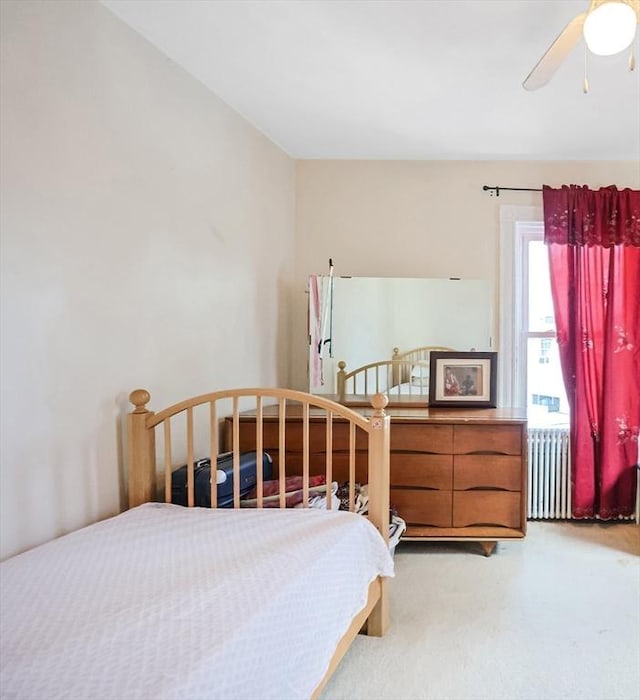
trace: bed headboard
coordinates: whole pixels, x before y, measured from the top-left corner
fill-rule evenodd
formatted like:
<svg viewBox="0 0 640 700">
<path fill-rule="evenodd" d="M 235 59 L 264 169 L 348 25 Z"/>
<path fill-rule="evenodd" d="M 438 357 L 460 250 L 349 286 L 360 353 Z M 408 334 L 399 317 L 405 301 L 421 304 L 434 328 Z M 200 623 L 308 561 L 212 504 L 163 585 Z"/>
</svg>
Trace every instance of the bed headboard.
<svg viewBox="0 0 640 700">
<path fill-rule="evenodd" d="M 401 353 L 398 347 L 393 348 L 392 360 L 398 361 L 398 370 L 394 378 L 394 384 L 399 384 L 411 381 L 411 373 L 415 364 L 424 365 L 428 370 L 431 351 L 453 351 L 452 348 L 441 346 L 432 346 L 428 345 L 415 348 Z"/>
<path fill-rule="evenodd" d="M 333 439 L 335 431 L 348 429 L 348 466 L 350 478 L 350 510 L 354 508 L 353 484 L 355 480 L 356 442 L 359 450 L 366 449 L 368 465 L 369 519 L 388 540 L 389 510 L 389 449 L 390 420 L 384 410 L 389 400 L 382 393 L 372 397 L 368 416 L 321 396 L 288 389 L 248 388 L 213 392 L 190 398 L 155 413 L 146 407 L 151 397 L 148 391 L 139 388 L 130 393 L 130 400 L 134 408 L 128 415 L 128 500 L 130 508 L 158 498 L 158 471 L 163 474 L 164 492 L 160 499 L 171 503 L 171 475 L 175 467 L 176 437 L 176 419 L 184 420 L 183 442 L 179 445 L 184 458 L 177 461 L 189 465 L 187 483 L 188 505 L 194 505 L 194 461 L 203 456 L 197 447 L 206 442 L 205 454 L 214 465 L 220 452 L 220 421 L 226 417 L 231 418 L 231 451 L 233 455 L 234 483 L 234 507 L 240 507 L 239 481 L 240 465 L 240 417 L 243 410 L 255 411 L 255 446 L 260 455 L 263 451 L 264 419 L 266 412 L 276 413 L 279 439 L 278 460 L 278 477 L 280 481 L 280 507 L 285 507 L 285 482 L 287 466 L 285 462 L 286 417 L 293 409 L 300 418 L 304 440 L 303 490 L 306 503 L 309 486 L 309 421 L 326 422 L 326 484 L 333 482 Z M 257 506 L 262 507 L 262 470 L 257 468 Z M 211 503 L 214 508 L 217 503 L 216 483 L 211 484 Z M 155 449 L 160 443 L 162 453 L 159 471 Z M 328 497 L 327 508 L 332 507 Z"/>
<path fill-rule="evenodd" d="M 365 401 L 377 393 L 385 393 L 393 402 L 394 396 L 393 389 L 399 384 L 398 377 L 409 376 L 414 362 L 406 360 L 382 360 L 358 367 L 348 372 L 344 361 L 338 361 L 337 386 L 338 401 L 349 403 L 353 401 L 355 405 L 360 405 L 360 400 L 354 400 L 354 396 L 362 396 Z M 416 395 L 420 392 L 416 391 Z"/>
<path fill-rule="evenodd" d="M 358 406 L 375 393 L 386 393 L 394 405 L 404 405 L 425 406 L 428 401 L 428 390 L 429 360 L 431 351 L 441 351 L 454 352 L 451 348 L 440 346 L 421 346 L 400 354 L 399 348 L 394 348 L 392 358 L 370 363 L 348 371 L 344 361 L 339 361 L 336 385 L 338 401 L 349 405 Z M 424 370 L 424 374 L 413 377 L 417 364 Z M 408 394 L 403 389 L 404 385 L 413 385 Z"/>
</svg>

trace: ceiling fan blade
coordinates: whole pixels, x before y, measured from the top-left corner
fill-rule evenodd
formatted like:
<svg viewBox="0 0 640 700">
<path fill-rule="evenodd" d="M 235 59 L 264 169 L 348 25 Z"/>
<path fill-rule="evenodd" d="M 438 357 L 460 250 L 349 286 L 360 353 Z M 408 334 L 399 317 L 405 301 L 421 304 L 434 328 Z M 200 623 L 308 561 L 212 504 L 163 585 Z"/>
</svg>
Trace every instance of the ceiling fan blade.
<svg viewBox="0 0 640 700">
<path fill-rule="evenodd" d="M 578 41 L 582 35 L 583 25 L 587 15 L 586 11 L 578 15 L 569 22 L 523 82 L 523 87 L 529 91 L 533 91 L 547 84 Z"/>
</svg>

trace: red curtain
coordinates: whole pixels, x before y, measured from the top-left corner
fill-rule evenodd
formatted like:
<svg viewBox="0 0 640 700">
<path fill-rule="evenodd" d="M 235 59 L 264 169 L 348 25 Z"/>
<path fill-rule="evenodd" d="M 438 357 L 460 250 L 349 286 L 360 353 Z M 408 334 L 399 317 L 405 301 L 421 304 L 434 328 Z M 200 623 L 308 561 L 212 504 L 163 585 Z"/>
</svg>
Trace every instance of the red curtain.
<svg viewBox="0 0 640 700">
<path fill-rule="evenodd" d="M 570 185 L 557 189 L 543 186 L 545 238 L 549 253 L 551 284 L 562 370 L 570 407 L 572 478 L 572 512 L 574 517 L 610 519 L 633 514 L 635 506 L 640 418 L 640 191 L 607 187 L 594 191 L 585 186 Z"/>
</svg>

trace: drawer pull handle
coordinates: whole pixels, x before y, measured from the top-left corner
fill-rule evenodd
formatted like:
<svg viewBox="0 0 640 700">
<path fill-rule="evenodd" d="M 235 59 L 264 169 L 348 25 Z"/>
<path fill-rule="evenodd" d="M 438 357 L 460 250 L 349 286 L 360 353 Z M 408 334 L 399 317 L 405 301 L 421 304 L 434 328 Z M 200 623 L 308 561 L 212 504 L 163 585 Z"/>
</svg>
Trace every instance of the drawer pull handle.
<svg viewBox="0 0 640 700">
<path fill-rule="evenodd" d="M 411 490 L 432 491 L 440 491 L 440 489 L 428 486 L 409 485 L 392 483 L 391 485 L 391 489 L 400 490 Z"/>
<path fill-rule="evenodd" d="M 511 492 L 511 490 L 505 487 L 499 486 L 487 486 L 484 485 L 471 487 L 462 490 L 467 491 L 488 491 L 492 492 L 496 491 L 505 492 Z"/>
</svg>

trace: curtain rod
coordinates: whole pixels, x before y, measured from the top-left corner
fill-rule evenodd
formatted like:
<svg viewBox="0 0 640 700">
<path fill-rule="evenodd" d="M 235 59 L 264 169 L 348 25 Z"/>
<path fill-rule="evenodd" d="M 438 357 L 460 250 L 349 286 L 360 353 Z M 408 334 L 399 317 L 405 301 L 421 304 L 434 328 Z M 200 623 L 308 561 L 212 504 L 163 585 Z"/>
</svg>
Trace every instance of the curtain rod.
<svg viewBox="0 0 640 700">
<path fill-rule="evenodd" d="M 520 191 L 541 192 L 543 188 L 520 188 L 508 187 L 490 186 L 484 185 L 482 189 L 485 191 L 491 191 L 491 196 L 493 196 L 493 192 L 495 192 L 495 196 L 498 197 L 500 196 L 500 191 L 503 190 L 516 191 Z"/>
</svg>

